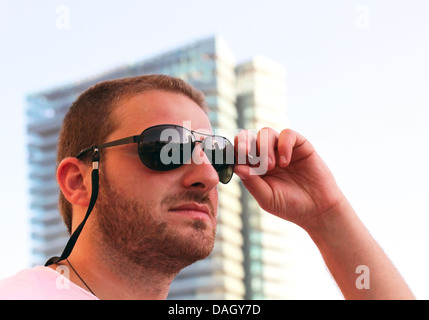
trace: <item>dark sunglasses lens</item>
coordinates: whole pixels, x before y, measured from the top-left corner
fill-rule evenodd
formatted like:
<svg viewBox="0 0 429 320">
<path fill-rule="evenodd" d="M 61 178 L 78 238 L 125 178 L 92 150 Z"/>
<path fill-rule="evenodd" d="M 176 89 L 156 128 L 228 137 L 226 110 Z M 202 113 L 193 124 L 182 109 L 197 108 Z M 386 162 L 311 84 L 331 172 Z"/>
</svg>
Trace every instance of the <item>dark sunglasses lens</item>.
<svg viewBox="0 0 429 320">
<path fill-rule="evenodd" d="M 216 165 L 214 164 L 213 166 L 217 172 L 219 177 L 219 181 L 224 184 L 227 184 L 231 179 L 233 175 L 233 170 L 234 166 L 225 164 L 223 165 Z"/>
<path fill-rule="evenodd" d="M 223 137 L 217 136 L 209 136 L 204 141 L 204 150 L 206 154 L 212 165 L 217 172 L 219 176 L 219 181 L 225 184 L 231 180 L 233 174 L 234 162 L 234 150 L 233 146 L 229 140 Z"/>
<path fill-rule="evenodd" d="M 141 134 L 138 146 L 138 151 L 140 159 L 145 166 L 153 170 L 160 171 L 166 171 L 173 170 L 181 166 L 191 158 L 194 146 L 194 137 L 191 131 L 179 126 L 169 125 L 162 125 L 148 128 Z M 219 181 L 225 184 L 229 182 L 233 175 L 234 161 L 234 147 L 228 139 L 220 136 L 209 136 L 204 139 L 203 146 L 205 152 L 208 158 L 219 175 Z"/>
<path fill-rule="evenodd" d="M 160 171 L 169 171 L 177 168 L 189 160 L 192 154 L 192 146 L 193 138 L 191 132 L 179 126 L 155 126 L 145 130 L 141 135 L 138 147 L 139 156 L 144 165 L 153 170 Z"/>
</svg>

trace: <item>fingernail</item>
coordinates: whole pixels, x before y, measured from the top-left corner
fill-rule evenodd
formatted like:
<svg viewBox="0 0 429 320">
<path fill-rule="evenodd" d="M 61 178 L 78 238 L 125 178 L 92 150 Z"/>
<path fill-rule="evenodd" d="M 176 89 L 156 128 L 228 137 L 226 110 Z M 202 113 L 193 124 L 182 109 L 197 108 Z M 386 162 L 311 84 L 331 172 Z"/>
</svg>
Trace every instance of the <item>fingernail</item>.
<svg viewBox="0 0 429 320">
<path fill-rule="evenodd" d="M 286 165 L 287 161 L 286 157 L 282 155 L 282 156 L 279 157 L 280 165 Z"/>
</svg>

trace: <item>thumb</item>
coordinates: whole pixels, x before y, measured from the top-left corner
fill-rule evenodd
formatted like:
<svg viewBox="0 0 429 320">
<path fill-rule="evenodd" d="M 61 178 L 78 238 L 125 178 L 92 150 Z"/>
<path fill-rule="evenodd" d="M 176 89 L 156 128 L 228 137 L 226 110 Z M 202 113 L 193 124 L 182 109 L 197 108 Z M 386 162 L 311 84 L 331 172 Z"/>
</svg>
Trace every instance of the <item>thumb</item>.
<svg viewBox="0 0 429 320">
<path fill-rule="evenodd" d="M 239 176 L 245 186 L 259 204 L 261 205 L 271 197 L 271 188 L 260 175 L 256 174 L 252 171 L 252 168 L 246 165 L 236 165 L 234 169 L 234 173 Z"/>
</svg>

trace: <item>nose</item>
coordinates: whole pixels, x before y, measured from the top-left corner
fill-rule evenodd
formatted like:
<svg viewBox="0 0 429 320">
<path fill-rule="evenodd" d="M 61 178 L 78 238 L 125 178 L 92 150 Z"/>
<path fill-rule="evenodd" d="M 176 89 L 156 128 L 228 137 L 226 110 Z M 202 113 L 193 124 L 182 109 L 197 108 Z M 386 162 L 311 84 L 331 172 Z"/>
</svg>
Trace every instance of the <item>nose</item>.
<svg viewBox="0 0 429 320">
<path fill-rule="evenodd" d="M 207 192 L 216 187 L 219 182 L 219 178 L 218 174 L 210 162 L 201 146 L 203 144 L 197 144 L 194 149 L 192 155 L 191 161 L 183 166 L 185 171 L 183 179 L 184 186 L 188 188 L 196 188 L 202 191 Z"/>
</svg>

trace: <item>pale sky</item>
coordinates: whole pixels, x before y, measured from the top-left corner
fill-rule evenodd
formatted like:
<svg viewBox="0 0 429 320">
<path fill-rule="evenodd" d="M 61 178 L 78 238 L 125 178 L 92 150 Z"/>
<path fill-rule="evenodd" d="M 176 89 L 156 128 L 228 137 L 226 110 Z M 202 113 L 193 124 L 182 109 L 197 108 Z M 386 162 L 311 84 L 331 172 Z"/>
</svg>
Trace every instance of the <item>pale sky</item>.
<svg viewBox="0 0 429 320">
<path fill-rule="evenodd" d="M 0 107 L 3 114 L 0 119 L 1 163 L 0 179 L 2 183 L 0 197 L 2 205 L 0 231 L 0 279 L 27 267 L 29 254 L 26 141 L 25 95 L 76 81 L 134 61 L 138 61 L 207 36 L 218 35 L 223 37 L 239 62 L 256 55 L 261 55 L 285 65 L 287 73 L 289 125 L 311 141 L 331 169 L 340 186 L 370 231 L 396 265 L 418 298 L 428 299 L 429 269 L 428 249 L 429 201 L 429 2 L 422 0 L 404 1 L 384 0 L 372 1 L 314 0 L 300 1 L 272 0 L 160 1 L 42 0 L 0 0 Z M 338 292 L 310 240 L 302 233 L 302 243 L 296 245 L 309 263 L 303 266 L 307 276 L 297 276 L 305 298 L 338 298 Z"/>
</svg>

